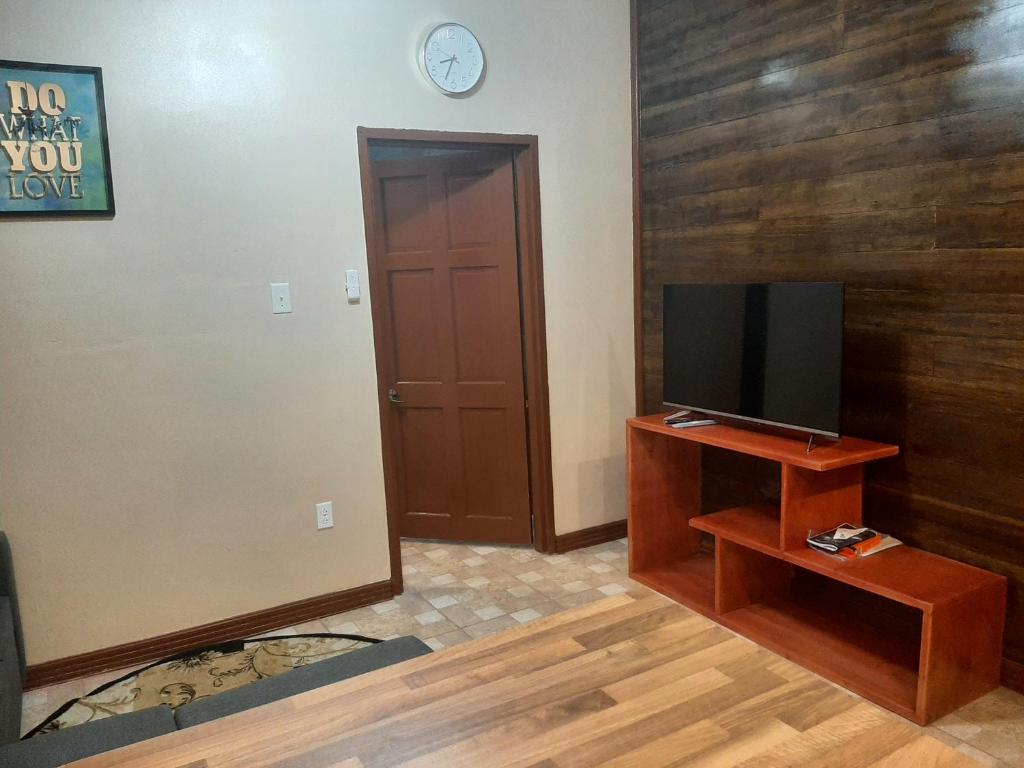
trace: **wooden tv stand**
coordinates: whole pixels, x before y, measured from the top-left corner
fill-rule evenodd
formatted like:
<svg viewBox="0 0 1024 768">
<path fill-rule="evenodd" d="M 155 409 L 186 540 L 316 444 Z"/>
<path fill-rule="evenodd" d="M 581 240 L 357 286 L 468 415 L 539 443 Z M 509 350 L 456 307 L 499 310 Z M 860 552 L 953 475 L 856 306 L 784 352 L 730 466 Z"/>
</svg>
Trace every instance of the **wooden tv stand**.
<svg viewBox="0 0 1024 768">
<path fill-rule="evenodd" d="M 907 546 L 849 562 L 811 550 L 804 542 L 809 531 L 820 532 L 844 522 L 862 522 L 863 464 L 898 454 L 898 447 L 845 437 L 807 452 L 802 440 L 721 425 L 679 429 L 664 426 L 661 415 L 628 419 L 629 565 L 631 577 L 772 650 L 921 725 L 933 721 L 999 686 L 1007 579 L 984 570 Z M 701 445 L 709 445 L 778 462 L 782 471 L 781 504 L 747 506 L 701 514 Z M 702 531 L 715 537 L 712 552 L 702 545 Z"/>
</svg>

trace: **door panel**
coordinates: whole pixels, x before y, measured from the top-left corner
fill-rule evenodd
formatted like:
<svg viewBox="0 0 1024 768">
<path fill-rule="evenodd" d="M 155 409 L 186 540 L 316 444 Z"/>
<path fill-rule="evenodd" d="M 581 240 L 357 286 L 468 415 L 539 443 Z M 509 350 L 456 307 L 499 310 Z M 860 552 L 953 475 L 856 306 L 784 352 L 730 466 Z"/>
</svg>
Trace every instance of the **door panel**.
<svg viewBox="0 0 1024 768">
<path fill-rule="evenodd" d="M 411 515 L 426 515 L 445 516 L 447 507 L 447 497 L 442 484 L 437 483 L 434 479 L 445 476 L 444 437 L 445 428 L 443 408 L 419 408 L 409 407 L 403 409 L 398 420 L 402 438 L 400 442 L 402 471 L 407 480 L 404 486 L 406 511 Z"/>
<path fill-rule="evenodd" d="M 494 199 L 494 192 L 501 192 L 486 184 L 488 172 L 447 174 L 446 183 L 448 199 L 448 221 L 449 247 L 456 247 L 462 245 L 485 244 L 492 241 L 494 233 L 492 228 L 493 220 L 491 213 L 500 202 Z"/>
<path fill-rule="evenodd" d="M 501 318 L 502 311 L 499 268 L 489 267 L 456 268 L 451 271 L 451 285 L 455 327 L 454 334 L 456 361 L 456 377 L 459 382 L 474 381 L 501 381 L 505 373 L 499 354 L 495 353 L 493 340 L 500 337 L 502 331 Z"/>
<path fill-rule="evenodd" d="M 466 488 L 467 516 L 478 521 L 503 517 L 510 513 L 502 490 L 509 485 L 507 456 L 504 447 L 508 441 L 506 417 L 503 409 L 483 408 L 462 408 L 460 412 L 464 474 Z"/>
<path fill-rule="evenodd" d="M 387 178 L 381 180 L 382 209 L 388 217 L 383 230 L 386 236 L 386 249 L 391 253 L 404 250 L 429 249 L 431 237 L 428 215 L 429 211 L 429 180 L 426 175 L 419 176 Z"/>
<path fill-rule="evenodd" d="M 394 367 L 396 379 L 407 381 L 440 381 L 442 377 L 440 363 L 441 341 L 440 322 L 433 301 L 434 269 L 419 270 L 394 270 L 388 274 L 390 296 L 389 307 L 391 323 L 394 333 Z"/>
<path fill-rule="evenodd" d="M 388 350 L 376 350 L 381 362 L 381 398 L 395 391 L 385 413 L 391 448 L 384 457 L 397 491 L 393 495 L 403 536 L 463 541 L 526 543 L 532 541 L 515 214 L 515 194 L 511 151 L 486 150 L 474 153 L 374 162 L 376 244 L 372 298 L 389 309 L 376 315 Z"/>
</svg>

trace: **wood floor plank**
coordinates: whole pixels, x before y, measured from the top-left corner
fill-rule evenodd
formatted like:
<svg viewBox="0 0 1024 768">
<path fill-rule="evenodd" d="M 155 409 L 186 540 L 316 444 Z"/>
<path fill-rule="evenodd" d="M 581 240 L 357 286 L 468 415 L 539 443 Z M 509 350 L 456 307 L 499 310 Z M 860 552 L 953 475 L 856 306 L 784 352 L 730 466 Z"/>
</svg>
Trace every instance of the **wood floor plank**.
<svg viewBox="0 0 1024 768">
<path fill-rule="evenodd" d="M 370 723 L 387 721 L 392 717 L 429 705 L 438 699 L 453 695 L 469 687 L 478 688 L 487 682 L 507 677 L 514 673 L 521 675 L 585 652 L 576 642 L 561 636 L 592 626 L 586 619 L 620 606 L 622 615 L 642 615 L 643 611 L 665 606 L 665 600 L 637 601 L 616 598 L 600 609 L 591 608 L 551 617 L 552 621 L 538 622 L 537 634 L 547 638 L 547 644 L 528 643 L 520 630 L 502 634 L 510 636 L 500 640 L 491 638 L 471 644 L 485 649 L 465 652 L 465 647 L 457 647 L 445 653 L 452 661 L 439 665 L 445 674 L 421 674 L 419 669 L 395 679 L 380 681 L 386 670 L 373 674 L 373 684 L 368 680 L 354 690 L 355 681 L 310 692 L 292 700 L 300 710 L 328 711 L 333 702 L 344 703 L 344 715 L 337 717 L 307 719 L 301 727 L 308 729 L 355 729 Z M 402 682 L 414 680 L 416 684 L 412 692 Z M 489 691 L 480 691 L 483 696 L 491 695 Z"/>
<path fill-rule="evenodd" d="M 977 765 L 974 760 L 961 753 L 949 749 L 946 745 L 930 736 L 921 735 L 899 749 L 876 762 L 871 764 L 871 768 L 970 768 Z"/>
<path fill-rule="evenodd" d="M 803 732 L 855 707 L 859 700 L 853 695 L 843 690 L 834 689 L 830 691 L 815 691 L 813 698 L 808 697 L 798 702 L 793 702 L 791 706 L 783 709 L 777 713 L 776 717 L 797 730 Z"/>
<path fill-rule="evenodd" d="M 318 751 L 338 758 L 345 749 L 358 754 L 360 750 L 381 754 L 385 747 L 390 751 L 388 759 L 393 762 L 411 750 L 423 750 L 433 739 L 446 738 L 444 729 L 483 727 L 486 717 L 496 717 L 508 711 L 495 711 L 494 701 L 501 701 L 508 682 L 478 685 L 454 703 L 443 698 L 445 686 L 452 684 L 445 678 L 439 688 L 430 690 L 426 699 L 414 697 L 417 707 L 404 709 L 398 714 L 375 712 L 373 701 L 358 718 L 364 722 L 376 714 L 382 716 L 367 727 L 350 727 L 344 738 L 335 736 L 346 727 L 320 711 L 305 713 L 301 721 L 281 725 L 283 729 L 295 728 L 294 736 L 301 734 L 310 741 L 321 741 Z M 616 679 L 627 674 L 634 668 L 657 664 L 659 658 L 667 658 L 685 652 L 685 647 L 668 647 L 659 654 L 652 654 L 636 645 L 636 638 L 620 647 L 605 649 L 571 660 L 560 668 L 577 672 L 570 691 L 564 685 L 552 684 L 549 670 L 516 678 L 522 699 L 536 705 L 567 695 L 573 690 L 582 691 L 588 689 L 584 681 L 592 679 L 596 671 L 600 679 Z M 687 627 L 688 610 L 676 613 L 680 626 Z M 605 661 L 611 652 L 620 663 L 613 667 Z M 340 684 L 338 693 L 344 693 L 346 685 Z M 293 735 L 292 731 L 286 731 L 285 738 Z M 399 742 L 401 748 L 396 752 L 394 748 Z M 281 765 L 292 765 L 284 760 Z M 366 756 L 363 762 L 372 762 Z"/>
<path fill-rule="evenodd" d="M 755 757 L 736 764 L 735 768 L 786 768 L 790 766 L 802 766 L 824 754 L 831 754 L 848 744 L 855 743 L 866 732 L 891 720 L 891 716 L 874 706 L 861 702 L 849 710 L 803 732 L 800 737 L 788 740 Z"/>
<path fill-rule="evenodd" d="M 719 768 L 723 766 L 732 766 L 742 761 L 759 755 L 771 748 L 798 735 L 797 731 L 784 723 L 770 718 L 752 731 L 738 738 L 734 738 L 714 747 L 693 759 L 686 757 L 674 760 L 666 765 L 674 767 L 684 765 L 690 768 Z"/>
<path fill-rule="evenodd" d="M 601 764 L 599 768 L 644 768 L 657 765 L 665 765 L 682 757 L 685 758 L 695 753 L 704 751 L 727 740 L 730 733 L 709 720 L 702 720 L 692 725 L 652 741 L 627 753 L 615 757 Z"/>
<path fill-rule="evenodd" d="M 606 615 L 612 610 L 621 609 L 623 613 L 620 619 L 639 617 L 651 611 L 657 611 L 666 607 L 666 600 L 659 598 L 636 600 L 624 596 L 612 606 L 603 610 L 599 608 L 604 601 L 585 606 L 578 617 L 573 611 L 558 613 L 532 624 L 516 628 L 484 638 L 475 642 L 456 646 L 445 653 L 445 658 L 429 665 L 424 664 L 414 673 L 405 676 L 411 688 L 441 680 L 454 674 L 465 674 L 479 664 L 491 664 L 503 654 L 517 654 L 545 646 L 555 638 L 573 637 L 603 625 Z"/>
<path fill-rule="evenodd" d="M 698 650 L 652 670 L 632 676 L 612 685 L 605 686 L 604 690 L 619 701 L 634 697 L 659 685 L 663 685 L 665 680 L 680 680 L 704 669 L 747 657 L 756 651 L 756 647 L 738 638 L 730 638 L 703 649 Z"/>
<path fill-rule="evenodd" d="M 669 704 L 624 728 L 620 727 L 599 735 L 582 734 L 584 740 L 580 743 L 560 748 L 552 757 L 561 768 L 582 768 L 641 747 L 651 739 L 689 726 L 760 693 L 778 687 L 782 681 L 777 677 L 761 670 L 752 670 L 750 675 L 693 698 L 684 698 L 682 688 L 676 690 L 676 698 Z M 664 690 L 668 691 L 672 688 L 667 685 Z"/>
<path fill-rule="evenodd" d="M 459 768 L 481 765 L 491 755 L 500 754 L 506 760 L 531 762 L 565 747 L 574 738 L 588 738 L 597 733 L 609 733 L 639 722 L 674 702 L 697 697 L 731 683 L 731 680 L 712 668 L 705 669 L 667 686 L 649 687 L 633 696 L 616 700 L 617 706 L 590 713 L 577 720 L 561 723 L 538 719 L 532 711 L 515 720 L 501 724 L 492 730 L 404 764 L 402 768 L 424 768 L 431 765 L 442 765 Z"/>
<path fill-rule="evenodd" d="M 514 718 L 567 697 L 585 692 L 657 666 L 689 652 L 691 646 L 681 643 L 652 652 L 640 647 L 634 638 L 563 662 L 549 669 L 480 687 L 372 725 L 322 747 L 324 751 L 335 755 L 347 751 L 361 755 L 367 765 L 392 765 L 446 746 L 458 739 L 459 735 L 472 736 L 503 720 Z M 681 624 L 689 629 L 684 616 L 677 614 Z M 293 768 L 292 764 L 284 762 L 280 768 Z"/>
<path fill-rule="evenodd" d="M 832 751 L 815 754 L 800 764 L 802 768 L 866 768 L 909 743 L 917 736 L 918 730 L 907 722 L 886 720 L 880 724 L 863 731 L 860 737 L 852 743 L 844 742 L 841 747 Z"/>
<path fill-rule="evenodd" d="M 574 636 L 575 640 L 587 649 L 594 649 L 604 647 L 635 638 L 639 635 L 647 634 L 668 625 L 678 623 L 678 615 L 672 605 L 667 605 L 639 617 L 630 617 Z M 693 616 L 690 623 L 694 624 L 698 621 L 698 617 Z"/>
<path fill-rule="evenodd" d="M 438 700 L 456 695 L 463 691 L 507 678 L 513 675 L 522 676 L 548 668 L 557 663 L 585 654 L 585 649 L 571 639 L 554 641 L 547 647 L 500 659 L 496 663 L 476 666 L 470 674 L 449 676 L 429 685 L 409 688 L 402 679 L 385 681 L 375 686 L 352 693 L 341 692 L 331 693 L 325 687 L 323 695 L 303 702 L 298 710 L 314 712 L 344 709 L 344 714 L 329 721 L 327 726 L 339 729 L 353 729 L 390 718 L 429 705 Z"/>
<path fill-rule="evenodd" d="M 661 735 L 651 726 L 653 719 L 673 708 L 694 701 L 693 711 L 711 709 L 718 693 L 724 688 L 736 688 L 736 683 L 712 668 L 686 678 L 676 680 L 622 701 L 619 706 L 599 716 L 584 719 L 575 729 L 556 729 L 529 743 L 520 745 L 508 761 L 501 764 L 506 768 L 525 768 L 542 755 L 546 755 L 561 768 L 574 765 L 595 765 L 639 748 Z M 662 733 L 675 732 L 700 721 L 702 717 L 693 717 L 689 723 Z M 633 734 L 625 739 L 624 734 Z"/>
<path fill-rule="evenodd" d="M 657 599 L 635 599 L 621 596 L 495 636 L 436 653 L 288 699 L 76 763 L 73 768 L 467 768 L 611 768 L 685 765 L 760 768 L 895 768 L 960 768 L 974 763 L 942 743 L 921 739 L 921 731 L 679 606 Z"/>
<path fill-rule="evenodd" d="M 767 719 L 775 721 L 777 714 L 789 712 L 794 708 L 812 706 L 821 695 L 820 681 L 813 680 L 790 682 L 784 681 L 776 687 L 756 694 L 715 714 L 713 718 L 715 723 L 734 734 L 745 733 L 750 730 L 751 726 Z M 792 727 L 787 725 L 790 730 L 797 732 Z"/>
</svg>

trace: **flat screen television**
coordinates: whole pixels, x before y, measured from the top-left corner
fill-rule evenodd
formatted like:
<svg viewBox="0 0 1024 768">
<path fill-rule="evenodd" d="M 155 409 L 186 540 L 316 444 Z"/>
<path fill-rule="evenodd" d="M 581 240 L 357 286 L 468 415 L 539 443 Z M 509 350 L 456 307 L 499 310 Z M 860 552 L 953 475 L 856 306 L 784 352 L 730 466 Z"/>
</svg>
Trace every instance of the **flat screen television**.
<svg viewBox="0 0 1024 768">
<path fill-rule="evenodd" d="M 844 288 L 843 283 L 797 283 L 703 284 L 672 284 L 664 286 L 663 360 L 664 366 L 664 403 L 669 406 L 833 437 L 840 434 Z"/>
</svg>

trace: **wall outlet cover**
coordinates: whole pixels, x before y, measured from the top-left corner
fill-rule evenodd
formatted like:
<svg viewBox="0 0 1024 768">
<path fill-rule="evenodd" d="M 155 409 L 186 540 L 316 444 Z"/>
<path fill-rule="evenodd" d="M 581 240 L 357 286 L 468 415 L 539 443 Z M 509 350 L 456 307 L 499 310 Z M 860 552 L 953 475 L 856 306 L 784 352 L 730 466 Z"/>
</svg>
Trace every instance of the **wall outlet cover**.
<svg viewBox="0 0 1024 768">
<path fill-rule="evenodd" d="M 290 285 L 287 283 L 271 283 L 272 307 L 273 314 L 292 313 L 292 304 L 290 292 Z"/>
<path fill-rule="evenodd" d="M 320 530 L 331 528 L 334 526 L 333 513 L 333 502 L 329 501 L 316 504 L 316 515 L 317 529 Z"/>
</svg>

